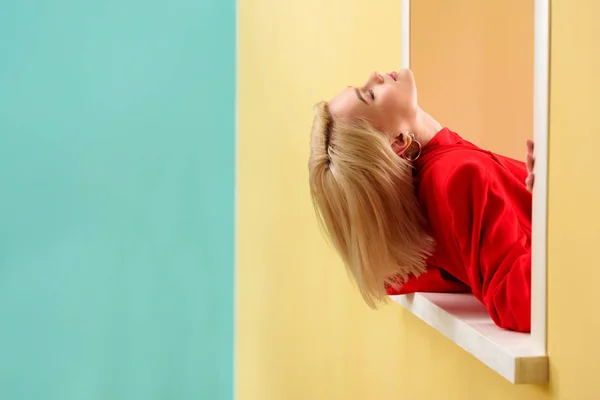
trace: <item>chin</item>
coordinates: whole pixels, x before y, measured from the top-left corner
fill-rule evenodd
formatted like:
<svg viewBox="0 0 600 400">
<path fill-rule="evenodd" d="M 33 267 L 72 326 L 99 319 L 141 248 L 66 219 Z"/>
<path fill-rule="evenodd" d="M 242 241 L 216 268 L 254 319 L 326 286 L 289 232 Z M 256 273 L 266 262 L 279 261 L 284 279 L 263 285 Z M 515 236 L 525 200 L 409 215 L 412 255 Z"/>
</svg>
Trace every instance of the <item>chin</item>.
<svg viewBox="0 0 600 400">
<path fill-rule="evenodd" d="M 404 68 L 399 71 L 399 75 L 403 75 L 403 76 L 408 78 L 409 77 L 412 79 L 414 76 L 412 71 L 408 68 Z"/>
</svg>

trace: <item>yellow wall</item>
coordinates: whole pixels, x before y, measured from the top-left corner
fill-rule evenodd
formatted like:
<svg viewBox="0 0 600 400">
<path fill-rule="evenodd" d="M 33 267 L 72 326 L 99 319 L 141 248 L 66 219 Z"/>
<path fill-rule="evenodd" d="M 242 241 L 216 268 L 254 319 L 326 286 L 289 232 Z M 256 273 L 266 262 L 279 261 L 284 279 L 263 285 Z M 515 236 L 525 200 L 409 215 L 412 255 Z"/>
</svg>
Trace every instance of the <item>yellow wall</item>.
<svg viewBox="0 0 600 400">
<path fill-rule="evenodd" d="M 312 105 L 350 84 L 360 84 L 375 66 L 390 71 L 400 66 L 400 2 L 396 0 L 353 1 L 341 0 L 314 0 L 292 1 L 268 0 L 239 0 L 239 7 L 238 255 L 237 268 L 237 400 L 351 399 L 381 398 L 396 388 L 399 376 L 408 373 L 408 365 L 398 362 L 403 356 L 402 320 L 393 308 L 375 313 L 364 306 L 359 294 L 350 284 L 342 265 L 325 243 L 317 228 L 309 197 L 307 172 Z M 374 21 L 384 22 L 372 28 Z"/>
<path fill-rule="evenodd" d="M 449 127 L 465 138 L 485 148 L 519 159 L 524 159 L 526 138 L 532 137 L 534 9 L 534 0 L 412 0 L 411 5 L 411 68 L 415 74 L 419 91 L 419 104 L 444 125 Z"/>
<path fill-rule="evenodd" d="M 600 179 L 595 178 L 600 140 L 595 124 L 600 65 L 600 28 L 595 21 L 600 15 L 600 3 L 592 0 L 553 0 L 553 15 L 550 194 L 549 305 L 549 345 L 552 383 L 548 386 L 513 386 L 399 307 L 390 306 L 379 312 L 368 311 L 350 284 L 336 256 L 327 248 L 315 225 L 308 197 L 306 166 L 312 103 L 330 96 L 341 87 L 361 82 L 373 67 L 385 71 L 400 66 L 400 0 L 308 0 L 289 2 L 274 0 L 239 0 L 239 85 L 236 392 L 238 400 L 328 400 L 333 399 L 488 400 L 577 400 L 600 399 L 600 385 L 596 385 L 596 362 L 599 358 L 600 320 L 596 305 L 600 304 L 600 270 L 594 262 L 600 236 Z"/>
<path fill-rule="evenodd" d="M 600 82 L 600 26 L 597 21 L 600 16 L 600 2 L 593 0 L 554 0 L 552 4 L 552 28 L 551 102 L 549 232 L 549 341 L 554 391 L 567 399 L 600 399 L 600 388 L 597 365 L 600 358 L 600 301 L 598 255 L 600 239 L 600 158 L 598 154 L 600 147 L 600 130 L 598 126 Z"/>
</svg>

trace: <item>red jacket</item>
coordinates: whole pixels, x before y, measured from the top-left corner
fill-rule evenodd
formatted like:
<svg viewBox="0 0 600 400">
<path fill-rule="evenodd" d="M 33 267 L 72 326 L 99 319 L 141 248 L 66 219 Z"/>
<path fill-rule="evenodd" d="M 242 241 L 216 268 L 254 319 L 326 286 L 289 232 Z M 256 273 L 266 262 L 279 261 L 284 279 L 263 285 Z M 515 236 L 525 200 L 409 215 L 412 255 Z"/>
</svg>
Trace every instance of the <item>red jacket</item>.
<svg viewBox="0 0 600 400">
<path fill-rule="evenodd" d="M 437 246 L 432 256 L 427 260 L 428 270 L 418 277 L 412 277 L 399 289 L 388 288 L 388 294 L 403 294 L 415 292 L 470 292 L 486 306 L 494 322 L 500 327 L 523 332 L 530 332 L 531 242 L 531 214 L 532 198 L 524 183 L 528 173 L 524 163 L 483 150 L 468 142 L 445 127 L 423 149 L 422 155 L 415 163 L 415 180 L 418 198 L 429 222 L 429 226 Z"/>
</svg>

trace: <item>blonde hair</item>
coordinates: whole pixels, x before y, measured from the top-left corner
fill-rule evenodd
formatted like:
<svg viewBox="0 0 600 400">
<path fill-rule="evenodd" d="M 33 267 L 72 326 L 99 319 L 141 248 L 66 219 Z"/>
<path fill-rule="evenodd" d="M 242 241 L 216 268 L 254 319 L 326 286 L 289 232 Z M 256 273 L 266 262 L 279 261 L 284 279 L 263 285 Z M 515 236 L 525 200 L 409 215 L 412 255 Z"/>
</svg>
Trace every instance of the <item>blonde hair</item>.
<svg viewBox="0 0 600 400">
<path fill-rule="evenodd" d="M 426 233 L 424 221 L 417 202 L 413 180 L 412 165 L 393 151 L 385 135 L 365 121 L 334 121 L 326 102 L 317 104 L 312 128 L 309 167 L 310 192 L 320 226 L 339 254 L 367 304 L 374 308 L 387 300 L 386 285 L 397 287 L 406 281 L 410 274 L 417 275 L 425 271 L 425 261 L 433 248 L 433 239 Z"/>
</svg>

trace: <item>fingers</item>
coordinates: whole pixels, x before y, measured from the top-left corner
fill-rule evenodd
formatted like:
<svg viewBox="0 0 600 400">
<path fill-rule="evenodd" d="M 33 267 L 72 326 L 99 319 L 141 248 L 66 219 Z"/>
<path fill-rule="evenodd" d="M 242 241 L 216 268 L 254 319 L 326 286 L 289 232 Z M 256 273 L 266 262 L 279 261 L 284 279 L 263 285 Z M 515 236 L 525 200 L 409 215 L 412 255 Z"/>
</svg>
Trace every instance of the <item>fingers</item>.
<svg viewBox="0 0 600 400">
<path fill-rule="evenodd" d="M 535 162 L 534 151 L 534 142 L 530 139 L 529 138 L 526 142 L 527 152 L 526 162 L 528 173 L 532 175 Z"/>
<path fill-rule="evenodd" d="M 530 192 L 533 191 L 533 187 L 535 178 L 535 175 L 533 174 L 529 174 L 531 175 L 528 175 L 525 182 L 527 188 Z"/>
<path fill-rule="evenodd" d="M 527 139 L 526 144 L 528 153 L 533 153 L 534 149 L 534 143 L 532 139 Z"/>
<path fill-rule="evenodd" d="M 533 171 L 535 163 L 534 150 L 534 144 L 533 140 L 529 139 L 526 142 L 527 151 L 526 162 L 528 174 L 525 183 L 529 191 L 533 191 L 533 187 L 535 178 Z"/>
<path fill-rule="evenodd" d="M 531 154 L 527 154 L 527 158 L 526 161 L 528 173 L 533 173 L 534 163 L 535 165 L 535 159 L 533 155 Z"/>
</svg>

